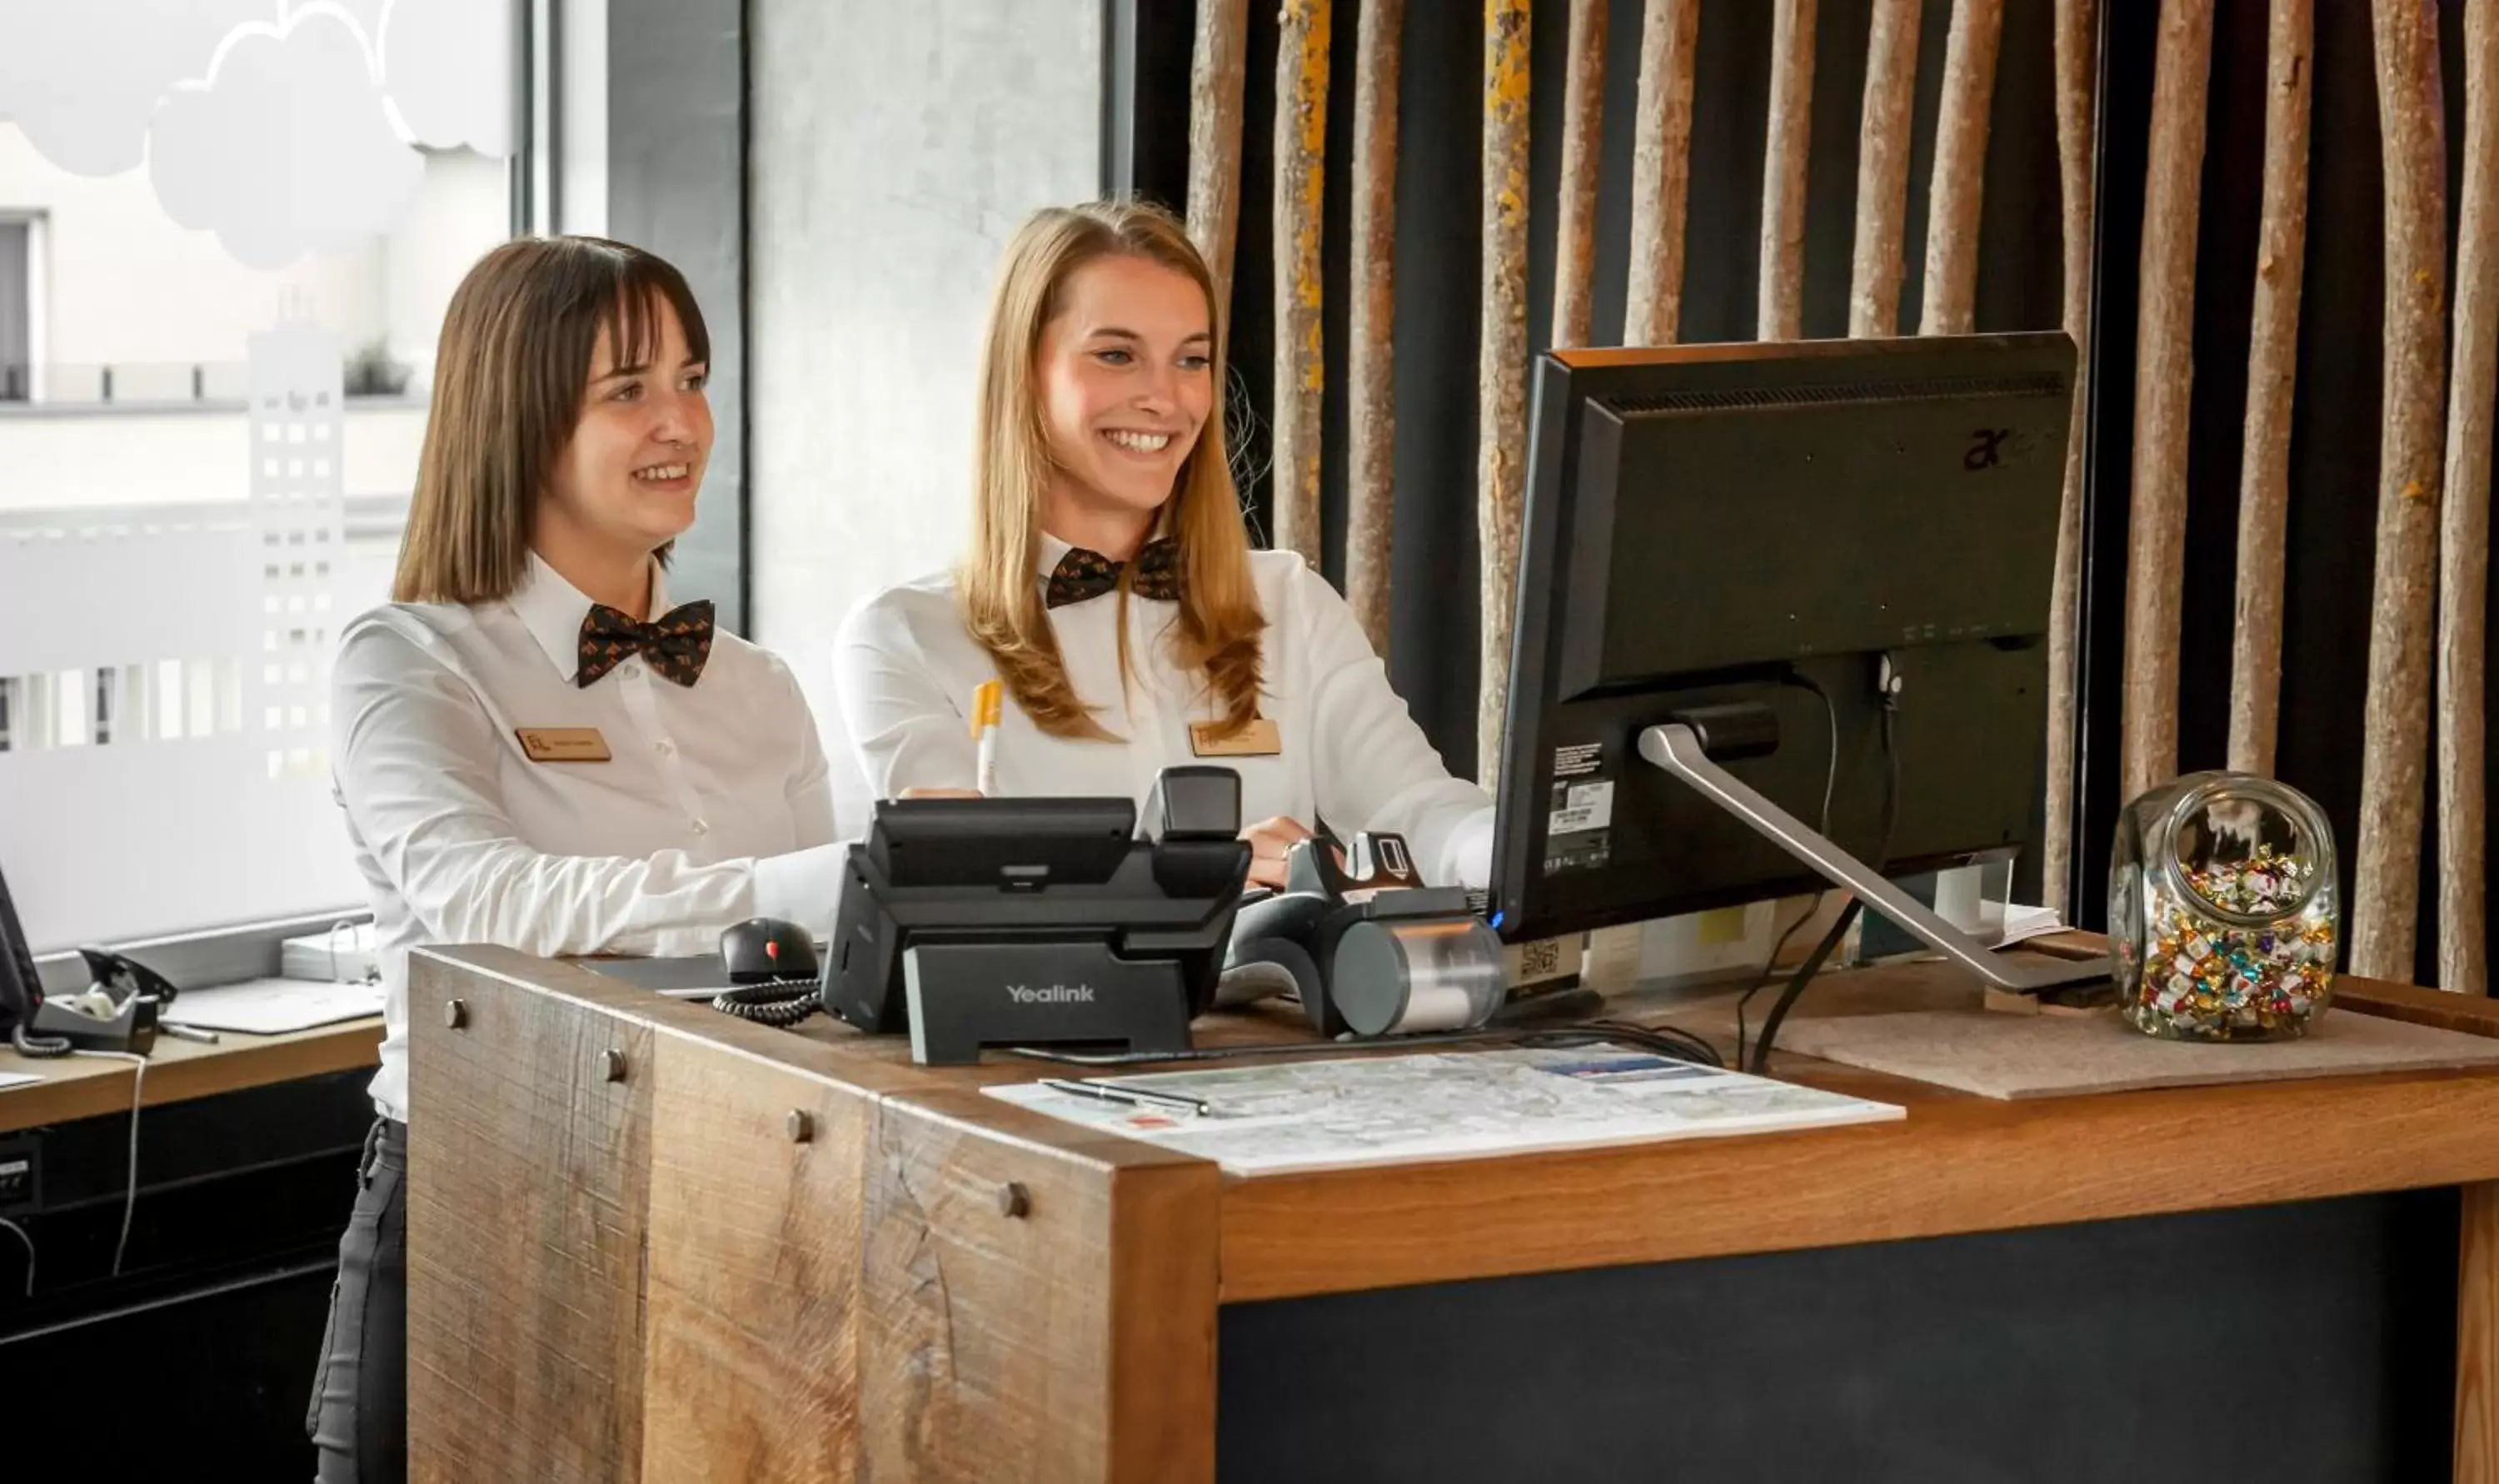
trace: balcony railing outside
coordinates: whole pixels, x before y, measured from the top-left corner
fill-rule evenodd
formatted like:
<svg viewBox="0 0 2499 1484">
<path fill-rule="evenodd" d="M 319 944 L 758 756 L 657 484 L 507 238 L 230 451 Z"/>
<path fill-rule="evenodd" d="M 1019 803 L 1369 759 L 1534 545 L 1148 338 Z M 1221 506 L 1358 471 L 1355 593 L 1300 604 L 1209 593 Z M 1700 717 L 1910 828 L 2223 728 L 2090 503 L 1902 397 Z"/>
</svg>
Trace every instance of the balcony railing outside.
<svg viewBox="0 0 2499 1484">
<path fill-rule="evenodd" d="M 67 364 L 0 361 L 0 410 L 16 407 L 118 407 L 148 408 L 207 404 L 240 405 L 248 400 L 249 363 L 237 362 Z M 406 396 L 414 373 L 410 366 L 363 352 L 345 362 L 344 390 L 348 399 Z"/>
</svg>

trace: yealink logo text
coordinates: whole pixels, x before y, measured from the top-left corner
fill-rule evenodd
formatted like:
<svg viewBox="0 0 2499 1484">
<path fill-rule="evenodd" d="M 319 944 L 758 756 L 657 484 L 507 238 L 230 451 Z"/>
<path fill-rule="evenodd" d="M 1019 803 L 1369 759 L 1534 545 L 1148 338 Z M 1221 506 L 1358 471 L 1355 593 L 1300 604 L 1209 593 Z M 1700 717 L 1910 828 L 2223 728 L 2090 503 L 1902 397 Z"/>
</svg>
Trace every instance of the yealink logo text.
<svg viewBox="0 0 2499 1484">
<path fill-rule="evenodd" d="M 1094 989 L 1088 984 L 1069 985 L 1055 984 L 1047 986 L 1033 987 L 1017 984 L 1008 985 L 1007 990 L 1013 1000 L 1021 1004 L 1035 1004 L 1079 1002 L 1091 1003 L 1094 999 Z"/>
</svg>

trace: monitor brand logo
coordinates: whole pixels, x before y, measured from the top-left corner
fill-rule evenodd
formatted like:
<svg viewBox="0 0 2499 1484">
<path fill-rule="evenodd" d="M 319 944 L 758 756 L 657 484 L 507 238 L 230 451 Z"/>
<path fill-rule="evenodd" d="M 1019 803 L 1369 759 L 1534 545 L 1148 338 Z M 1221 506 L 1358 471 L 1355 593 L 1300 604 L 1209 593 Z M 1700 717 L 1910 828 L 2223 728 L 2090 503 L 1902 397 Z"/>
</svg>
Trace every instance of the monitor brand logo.
<svg viewBox="0 0 2499 1484">
<path fill-rule="evenodd" d="M 1090 984 L 1068 985 L 1054 984 L 1046 986 L 1007 985 L 1007 991 L 1013 1001 L 1021 1004 L 1092 1003 L 1096 993 Z"/>
<path fill-rule="evenodd" d="M 1964 455 L 1964 467 L 1966 471 L 1978 471 L 2000 467 L 2012 429 L 1981 429 L 1972 432 L 1970 445 Z"/>
</svg>

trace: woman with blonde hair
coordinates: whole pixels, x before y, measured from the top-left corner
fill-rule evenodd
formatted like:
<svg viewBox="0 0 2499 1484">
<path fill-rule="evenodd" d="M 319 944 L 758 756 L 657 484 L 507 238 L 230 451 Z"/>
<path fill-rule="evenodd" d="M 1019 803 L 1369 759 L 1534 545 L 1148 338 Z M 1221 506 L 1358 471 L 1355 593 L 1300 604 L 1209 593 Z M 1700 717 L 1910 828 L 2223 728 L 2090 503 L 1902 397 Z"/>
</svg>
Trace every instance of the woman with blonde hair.
<svg viewBox="0 0 2499 1484">
<path fill-rule="evenodd" d="M 347 625 L 332 679 L 333 771 L 349 836 L 373 903 L 386 992 L 386 1034 L 372 1093 L 379 1115 L 367 1145 L 308 1421 L 324 1484 L 406 1478 L 406 1159 L 409 1100 L 407 952 L 426 943 L 494 943 L 539 954 L 710 952 L 723 927 L 759 915 L 828 927 L 840 880 L 828 770 L 810 713 L 786 664 L 714 625 L 709 601 L 671 603 L 665 570 L 671 542 L 691 526 L 712 438 L 705 325 L 682 276 L 660 258 L 612 241 L 560 238 L 506 242 L 475 265 L 453 295 L 440 335 L 437 378 L 391 602 Z"/>
<path fill-rule="evenodd" d="M 1222 331 L 1209 270 L 1174 216 L 1147 204 L 1112 202 L 1037 212 L 1012 240 L 992 305 L 980 389 L 971 546 L 955 570 L 888 589 L 850 615 L 836 650 L 842 705 L 869 783 L 879 793 L 972 791 L 979 778 L 970 723 L 977 688 L 994 678 L 1012 702 L 999 718 L 994 789 L 1005 795 L 1146 795 L 1161 767 L 1205 759 L 1239 771 L 1256 885 L 1281 885 L 1285 851 L 1319 823 L 1342 836 L 1370 829 L 1402 833 L 1428 882 L 1480 886 L 1488 873 L 1492 808 L 1480 789 L 1450 776 L 1398 696 L 1341 596 L 1292 553 L 1250 549 L 1224 448 Z"/>
</svg>

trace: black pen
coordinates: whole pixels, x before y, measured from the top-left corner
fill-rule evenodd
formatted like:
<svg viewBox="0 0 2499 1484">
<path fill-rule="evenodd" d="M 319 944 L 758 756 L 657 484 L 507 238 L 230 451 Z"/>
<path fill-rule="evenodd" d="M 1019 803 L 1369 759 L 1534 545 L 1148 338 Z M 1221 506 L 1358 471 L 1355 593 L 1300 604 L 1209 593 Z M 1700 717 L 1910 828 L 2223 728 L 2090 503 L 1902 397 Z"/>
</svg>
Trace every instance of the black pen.
<svg viewBox="0 0 2499 1484">
<path fill-rule="evenodd" d="M 1127 1087 L 1103 1082 L 1051 1079 L 1043 1079 L 1041 1084 L 1055 1091 L 1140 1108 L 1163 1111 L 1180 1111 L 1198 1115 L 1207 1115 L 1211 1110 L 1207 1102 L 1182 1094 Z"/>
</svg>

